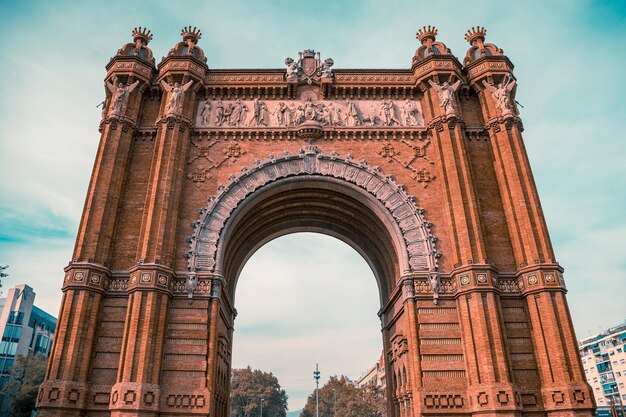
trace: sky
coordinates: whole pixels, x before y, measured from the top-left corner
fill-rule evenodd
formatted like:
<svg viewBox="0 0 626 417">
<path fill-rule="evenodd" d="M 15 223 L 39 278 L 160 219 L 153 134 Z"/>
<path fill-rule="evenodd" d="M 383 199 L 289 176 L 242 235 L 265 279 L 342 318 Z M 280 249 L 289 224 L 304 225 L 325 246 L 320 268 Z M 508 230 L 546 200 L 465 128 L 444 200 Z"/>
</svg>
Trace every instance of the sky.
<svg viewBox="0 0 626 417">
<path fill-rule="evenodd" d="M 104 99 L 104 67 L 121 45 L 129 41 L 133 26 L 146 26 L 155 33 L 150 45 L 158 62 L 178 39 L 182 26 L 195 25 L 204 32 L 199 44 L 204 49 L 210 68 L 282 68 L 284 58 L 309 47 L 335 60 L 335 68 L 409 68 L 416 47 L 415 31 L 423 25 L 437 25 L 441 39 L 461 61 L 468 47 L 462 35 L 472 26 L 483 25 L 488 29 L 487 41 L 496 43 L 514 63 L 526 145 L 558 261 L 565 267 L 569 303 L 578 337 L 583 338 L 626 319 L 626 190 L 625 83 L 626 2 L 567 0 L 510 2 L 492 1 L 311 1 L 120 1 L 3 1 L 0 5 L 0 265 L 10 265 L 3 289 L 26 282 L 37 291 L 36 304 L 54 314 L 59 310 L 62 269 L 70 259 L 99 137 L 97 129 L 101 114 L 96 105 Z M 354 378 L 374 363 L 381 348 L 378 317 L 378 295 L 373 275 L 356 252 L 335 239 L 317 235 L 291 235 L 269 243 L 252 257 L 239 280 L 234 365 L 274 370 L 290 396 L 290 409 L 300 408 L 312 386 L 311 372 L 315 362 L 320 362 L 324 377 L 342 373 Z M 319 305 L 319 314 L 313 317 L 306 308 Z M 277 271 L 269 277 L 262 272 L 272 268 Z M 261 290 L 266 303 L 256 303 Z M 339 340 L 338 344 L 323 343 L 328 339 Z M 354 288 L 364 293 L 355 298 Z"/>
</svg>

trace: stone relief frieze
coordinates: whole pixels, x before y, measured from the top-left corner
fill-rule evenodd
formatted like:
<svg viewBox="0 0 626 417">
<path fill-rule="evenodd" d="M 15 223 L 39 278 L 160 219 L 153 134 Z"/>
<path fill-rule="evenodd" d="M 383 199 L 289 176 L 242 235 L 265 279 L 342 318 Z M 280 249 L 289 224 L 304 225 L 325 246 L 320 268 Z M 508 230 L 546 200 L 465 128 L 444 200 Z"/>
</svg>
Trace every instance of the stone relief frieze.
<svg viewBox="0 0 626 417">
<path fill-rule="evenodd" d="M 308 97 L 304 100 L 233 100 L 209 99 L 199 102 L 196 120 L 196 128 L 247 128 L 270 127 L 283 128 L 296 127 L 306 123 L 316 123 L 322 126 L 341 128 L 356 128 L 424 127 L 424 120 L 420 101 L 410 99 L 395 101 L 390 99 L 374 100 L 314 100 Z"/>
<path fill-rule="evenodd" d="M 188 267 L 191 272 L 207 271 L 212 272 L 220 268 L 218 254 L 222 241 L 221 232 L 234 209 L 250 194 L 265 185 L 279 179 L 292 176 L 305 175 L 327 176 L 344 180 L 361 188 L 370 194 L 386 208 L 394 219 L 404 238 L 404 251 L 401 255 L 409 272 L 429 272 L 436 271 L 441 254 L 435 247 L 437 238 L 431 231 L 432 224 L 424 219 L 423 210 L 415 204 L 415 198 L 407 194 L 403 186 L 397 184 L 392 177 L 383 175 L 379 168 L 369 166 L 366 161 L 355 161 L 351 156 L 341 157 L 335 153 L 325 154 L 319 148 L 310 146 L 295 154 L 287 152 L 279 156 L 271 155 L 265 161 L 257 161 L 252 167 L 244 167 L 240 174 L 232 176 L 227 184 L 220 185 L 216 196 L 210 198 L 208 205 L 202 209 L 200 219 L 194 222 L 194 234 L 189 238 L 190 248 L 185 255 L 188 259 Z"/>
</svg>

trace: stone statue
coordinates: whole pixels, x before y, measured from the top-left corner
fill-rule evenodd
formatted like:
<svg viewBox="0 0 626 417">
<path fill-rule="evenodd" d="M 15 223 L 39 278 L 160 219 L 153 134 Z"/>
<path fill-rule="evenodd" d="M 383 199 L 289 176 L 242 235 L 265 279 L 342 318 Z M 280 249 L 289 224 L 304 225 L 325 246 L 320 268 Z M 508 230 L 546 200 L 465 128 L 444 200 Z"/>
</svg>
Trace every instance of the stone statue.
<svg viewBox="0 0 626 417">
<path fill-rule="evenodd" d="M 381 108 L 380 113 L 382 117 L 383 123 L 386 126 L 400 125 L 400 122 L 396 119 L 395 114 L 395 106 L 394 102 L 390 99 L 384 99 L 381 104 Z"/>
<path fill-rule="evenodd" d="M 186 277 L 185 288 L 188 293 L 188 303 L 192 305 L 193 299 L 193 293 L 198 285 L 198 281 L 197 276 L 193 275 L 190 275 Z"/>
<path fill-rule="evenodd" d="M 139 83 L 139 79 L 130 85 L 125 85 L 120 82 L 115 85 L 117 81 L 117 77 L 113 77 L 110 83 L 105 83 L 108 89 L 112 94 L 111 105 L 109 111 L 109 116 L 122 116 L 126 106 L 129 97 L 131 92 L 136 88 Z"/>
<path fill-rule="evenodd" d="M 327 58 L 320 66 L 319 70 L 322 78 L 332 78 L 335 76 L 334 75 L 331 68 L 334 64 L 334 60 L 331 58 Z"/>
<path fill-rule="evenodd" d="M 439 292 L 441 283 L 439 274 L 431 274 L 429 277 L 429 284 L 430 288 L 433 292 L 433 302 L 434 304 L 438 304 Z"/>
<path fill-rule="evenodd" d="M 420 123 L 419 112 L 414 102 L 408 99 L 407 99 L 402 109 L 402 118 L 404 122 L 405 126 L 415 126 Z"/>
<path fill-rule="evenodd" d="M 299 63 L 295 62 L 293 58 L 289 57 L 285 59 L 285 64 L 287 67 L 286 78 L 289 80 L 296 80 L 300 77 L 302 70 L 298 64 Z"/>
<path fill-rule="evenodd" d="M 440 105 L 444 110 L 446 116 L 451 116 L 456 115 L 456 111 L 454 105 L 454 94 L 458 88 L 460 84 L 461 80 L 457 80 L 454 84 L 450 85 L 448 82 L 444 82 L 440 85 L 436 83 L 429 79 L 428 81 L 431 86 L 435 89 L 438 95 L 440 101 Z"/>
<path fill-rule="evenodd" d="M 218 99 L 218 100 L 215 106 L 216 108 L 216 118 L 215 120 L 216 126 L 222 126 L 225 120 L 224 107 L 223 103 L 221 99 Z"/>
<path fill-rule="evenodd" d="M 501 83 L 499 83 L 497 87 L 492 84 L 487 82 L 484 79 L 482 82 L 485 87 L 491 94 L 501 112 L 502 116 L 508 116 L 514 114 L 514 107 L 510 95 L 517 82 L 510 76 L 506 76 Z"/>
<path fill-rule="evenodd" d="M 204 104 L 200 113 L 201 118 L 203 127 L 204 126 L 208 126 L 210 122 L 211 102 L 211 101 L 207 99 L 204 103 Z"/>
<path fill-rule="evenodd" d="M 348 102 L 348 106 L 346 118 L 346 125 L 350 127 L 358 126 L 362 126 L 362 121 L 361 117 L 360 112 L 357 106 L 353 101 L 349 100 Z"/>
<path fill-rule="evenodd" d="M 182 113 L 182 110 L 185 92 L 190 88 L 193 83 L 193 80 L 188 81 L 187 83 L 182 86 L 177 82 L 172 85 L 170 85 L 162 80 L 161 83 L 162 88 L 168 93 L 168 98 L 165 111 L 166 114 L 174 114 L 178 115 Z"/>
</svg>

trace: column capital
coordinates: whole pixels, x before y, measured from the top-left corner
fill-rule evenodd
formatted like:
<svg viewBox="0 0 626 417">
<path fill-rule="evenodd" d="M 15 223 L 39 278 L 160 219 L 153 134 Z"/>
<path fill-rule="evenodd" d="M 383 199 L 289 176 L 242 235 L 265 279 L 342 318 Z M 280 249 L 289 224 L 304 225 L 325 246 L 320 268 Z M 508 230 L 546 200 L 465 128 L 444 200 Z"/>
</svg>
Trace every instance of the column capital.
<svg viewBox="0 0 626 417">
<path fill-rule="evenodd" d="M 498 276 L 498 270 L 490 264 L 470 264 L 461 266 L 456 268 L 450 273 L 451 279 L 455 284 L 458 289 L 455 295 L 457 297 L 463 294 L 467 293 L 480 291 L 481 292 L 485 291 L 500 292 Z"/>
<path fill-rule="evenodd" d="M 175 272 L 171 269 L 165 266 L 158 264 L 138 264 L 129 270 L 128 293 L 131 293 L 135 291 L 147 291 L 151 290 L 163 292 L 173 297 Z"/>
<path fill-rule="evenodd" d="M 563 268 L 558 264 L 537 264 L 524 267 L 518 270 L 515 276 L 519 290 L 523 296 L 528 296 L 539 292 L 548 291 L 556 291 L 567 292 L 563 274 Z"/>
<path fill-rule="evenodd" d="M 87 290 L 94 291 L 106 294 L 110 284 L 111 274 L 109 269 L 101 265 L 90 262 L 70 262 L 64 269 L 65 275 L 62 287 L 62 291 L 66 291 L 71 289 L 78 290 Z"/>
</svg>

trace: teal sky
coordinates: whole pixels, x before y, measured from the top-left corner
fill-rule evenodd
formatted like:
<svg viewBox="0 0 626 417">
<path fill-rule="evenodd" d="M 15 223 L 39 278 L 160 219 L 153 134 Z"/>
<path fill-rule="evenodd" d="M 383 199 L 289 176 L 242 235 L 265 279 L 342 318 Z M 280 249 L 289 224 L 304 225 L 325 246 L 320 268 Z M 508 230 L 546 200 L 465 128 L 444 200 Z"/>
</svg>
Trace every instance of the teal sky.
<svg viewBox="0 0 626 417">
<path fill-rule="evenodd" d="M 524 137 L 559 263 L 565 267 L 570 306 L 579 338 L 626 319 L 626 186 L 625 83 L 626 3 L 622 1 L 402 1 L 269 1 L 135 2 L 1 1 L 0 6 L 0 247 L 0 264 L 11 264 L 3 289 L 26 281 L 37 291 L 37 304 L 53 313 L 58 312 L 63 267 L 69 261 L 99 137 L 100 110 L 94 106 L 103 100 L 105 65 L 121 45 L 130 41 L 131 28 L 145 25 L 155 34 L 150 46 L 158 62 L 178 39 L 181 27 L 191 24 L 202 29 L 200 45 L 207 55 L 209 68 L 282 68 L 284 58 L 311 47 L 334 59 L 336 68 L 409 68 L 416 47 L 415 33 L 421 25 L 437 25 L 440 39 L 462 60 L 468 46 L 462 37 L 469 26 L 486 25 L 488 42 L 496 43 L 514 63 L 518 85 L 517 96 L 525 126 Z M 362 259 L 343 243 L 321 236 L 292 235 L 266 245 L 250 260 L 239 283 L 235 366 L 250 365 L 280 370 L 279 378 L 291 396 L 290 409 L 299 408 L 312 385 L 309 368 L 318 360 L 327 374 L 343 372 L 355 377 L 372 363 L 381 347 L 376 314 L 378 299 L 374 278 Z M 351 300 L 357 280 L 364 280 L 360 299 L 338 320 L 328 311 L 338 311 L 334 293 Z M 319 306 L 324 312 L 316 322 L 297 304 L 310 305 L 313 294 L 326 301 Z M 271 308 L 261 312 L 253 302 L 262 288 Z M 309 331 L 298 334 L 292 320 L 279 314 L 290 310 Z M 301 352 L 300 356 L 281 354 L 250 346 L 274 347 L 278 339 L 286 352 Z M 344 334 L 343 347 L 334 349 L 323 341 Z M 362 353 L 337 359 L 342 348 L 348 353 L 351 347 Z M 282 273 L 268 276 L 262 272 L 271 266 Z M 296 272 L 302 263 L 307 264 L 307 275 Z M 295 286 L 305 276 L 315 277 Z"/>
</svg>

